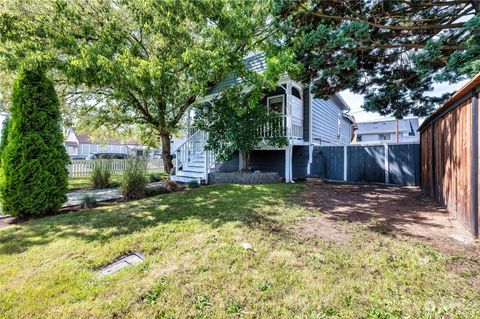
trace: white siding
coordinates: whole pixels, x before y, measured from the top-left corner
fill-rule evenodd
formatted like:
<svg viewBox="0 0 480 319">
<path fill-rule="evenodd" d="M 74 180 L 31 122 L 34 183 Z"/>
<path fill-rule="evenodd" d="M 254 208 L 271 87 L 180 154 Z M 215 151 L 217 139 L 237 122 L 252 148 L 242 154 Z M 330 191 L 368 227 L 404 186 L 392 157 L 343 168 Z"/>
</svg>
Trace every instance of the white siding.
<svg viewBox="0 0 480 319">
<path fill-rule="evenodd" d="M 312 137 L 314 143 L 321 143 L 321 145 L 343 145 L 350 144 L 350 125 L 348 121 L 342 117 L 342 112 L 333 102 L 319 99 L 312 99 Z"/>
<path fill-rule="evenodd" d="M 294 125 L 303 126 L 303 101 L 294 96 L 292 96 L 292 122 Z"/>
</svg>

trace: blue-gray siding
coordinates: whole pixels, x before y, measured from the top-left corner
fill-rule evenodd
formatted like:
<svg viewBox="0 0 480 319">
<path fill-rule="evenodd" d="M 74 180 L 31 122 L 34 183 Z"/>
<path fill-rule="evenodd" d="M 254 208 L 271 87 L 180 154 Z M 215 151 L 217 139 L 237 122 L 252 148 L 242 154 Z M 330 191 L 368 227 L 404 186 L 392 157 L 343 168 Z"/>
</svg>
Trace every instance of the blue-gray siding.
<svg viewBox="0 0 480 319">
<path fill-rule="evenodd" d="M 312 137 L 314 142 L 320 142 L 321 145 L 346 145 L 350 143 L 351 132 L 349 121 L 342 116 L 343 113 L 341 109 L 330 100 L 312 99 Z M 340 137 L 339 135 L 338 122 L 340 118 Z"/>
<path fill-rule="evenodd" d="M 303 93 L 303 104 L 304 108 L 303 119 L 303 133 L 304 141 L 310 141 L 309 131 L 310 111 L 309 113 L 310 107 L 310 93 L 308 88 L 304 88 Z"/>
<path fill-rule="evenodd" d="M 278 172 L 283 179 L 285 176 L 285 150 L 258 150 L 252 152 L 250 165 L 253 171 L 257 170 L 265 172 Z M 293 146 L 292 163 L 293 179 L 304 179 L 307 175 L 307 169 L 309 154 L 308 146 Z M 237 151 L 233 155 L 231 160 L 222 163 L 217 166 L 218 170 L 222 172 L 231 172 L 238 171 L 239 167 L 239 155 Z"/>
<path fill-rule="evenodd" d="M 384 145 L 370 145 L 366 146 L 356 145 L 347 146 L 347 181 L 352 182 L 372 182 L 383 183 L 387 180 L 385 174 L 388 174 L 388 180 L 390 184 L 405 185 L 419 185 L 420 181 L 420 153 L 419 144 L 392 144 L 388 146 L 388 171 L 385 166 L 385 149 Z M 313 153 L 313 160 L 311 170 L 311 175 L 333 180 L 344 181 L 344 146 L 315 146 Z"/>
</svg>

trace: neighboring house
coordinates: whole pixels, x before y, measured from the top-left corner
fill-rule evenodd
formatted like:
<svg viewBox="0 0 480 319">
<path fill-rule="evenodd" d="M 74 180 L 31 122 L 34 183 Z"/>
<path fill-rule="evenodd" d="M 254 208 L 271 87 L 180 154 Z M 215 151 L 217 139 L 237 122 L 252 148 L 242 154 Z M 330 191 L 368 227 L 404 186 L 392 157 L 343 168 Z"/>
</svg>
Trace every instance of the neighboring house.
<svg viewBox="0 0 480 319">
<path fill-rule="evenodd" d="M 413 142 L 419 142 L 420 138 L 418 130 L 419 126 L 419 118 L 407 118 L 409 119 L 395 120 L 391 120 L 368 122 L 363 122 L 357 123 L 357 128 L 355 131 L 355 135 L 353 143 L 369 144 Z"/>
<path fill-rule="evenodd" d="M 353 134 L 354 118 L 346 113 L 351 109 L 340 96 L 336 95 L 327 100 L 315 99 L 306 85 L 294 81 L 287 76 L 283 76 L 280 80 L 276 89 L 268 93 L 262 101 L 271 111 L 277 112 L 283 115 L 281 123 L 289 143 L 288 147 L 280 148 L 275 148 L 265 145 L 252 152 L 250 169 L 271 172 L 278 172 L 288 182 L 307 177 L 310 173 L 314 145 L 345 145 L 350 144 Z M 187 137 L 186 142 L 172 152 L 176 155 L 176 172 L 171 178 L 176 181 L 185 182 L 192 180 L 198 180 L 208 182 L 208 173 L 216 170 L 221 171 L 237 171 L 242 167 L 241 158 L 237 151 L 229 162 L 215 163 L 214 158 L 210 152 L 204 150 L 206 135 L 195 130 L 189 123 L 193 123 L 194 112 L 187 112 Z M 223 90 L 234 84 L 242 82 L 239 78 L 231 77 L 211 88 L 210 92 L 198 102 L 205 103 L 211 100 Z M 263 54 L 249 56 L 245 61 L 250 69 L 259 72 L 265 71 L 266 63 Z"/>
<path fill-rule="evenodd" d="M 77 134 L 73 128 L 69 128 L 67 131 L 67 136 L 65 140 L 65 145 L 68 155 L 73 159 L 85 159 L 90 153 L 118 153 L 134 155 L 142 155 L 146 147 L 134 141 L 123 143 L 118 140 L 110 140 L 105 143 L 95 143 L 89 136 L 81 134 Z"/>
</svg>

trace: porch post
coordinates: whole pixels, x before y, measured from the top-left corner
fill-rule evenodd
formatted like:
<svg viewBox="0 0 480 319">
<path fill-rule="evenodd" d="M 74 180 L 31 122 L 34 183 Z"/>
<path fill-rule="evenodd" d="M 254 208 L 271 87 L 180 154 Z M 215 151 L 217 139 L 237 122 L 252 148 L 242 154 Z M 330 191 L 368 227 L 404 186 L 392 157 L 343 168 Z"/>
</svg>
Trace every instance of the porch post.
<svg viewBox="0 0 480 319">
<path fill-rule="evenodd" d="M 286 96 L 286 106 L 285 110 L 286 116 L 287 136 L 289 138 L 292 134 L 292 128 L 291 115 L 292 95 L 292 82 L 290 79 L 287 83 Z"/>
<path fill-rule="evenodd" d="M 285 182 L 288 183 L 293 183 L 292 160 L 293 153 L 292 149 L 292 146 L 290 145 L 285 148 Z"/>
</svg>

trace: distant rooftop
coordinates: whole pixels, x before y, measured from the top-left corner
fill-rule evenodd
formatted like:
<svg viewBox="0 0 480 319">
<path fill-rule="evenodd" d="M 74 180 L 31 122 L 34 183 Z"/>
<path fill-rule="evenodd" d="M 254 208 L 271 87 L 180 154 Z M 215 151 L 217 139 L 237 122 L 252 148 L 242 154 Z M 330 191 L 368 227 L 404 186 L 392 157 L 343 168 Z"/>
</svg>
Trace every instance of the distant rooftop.
<svg viewBox="0 0 480 319">
<path fill-rule="evenodd" d="M 357 125 L 358 129 L 356 130 L 356 134 L 368 134 L 389 133 L 396 132 L 397 128 L 397 120 L 387 120 L 383 121 L 363 122 L 358 122 Z M 418 129 L 419 125 L 419 118 L 408 118 L 404 119 L 398 120 L 398 128 L 399 132 L 414 132 Z"/>
</svg>

